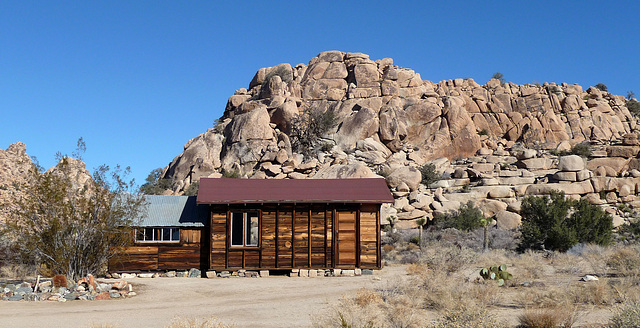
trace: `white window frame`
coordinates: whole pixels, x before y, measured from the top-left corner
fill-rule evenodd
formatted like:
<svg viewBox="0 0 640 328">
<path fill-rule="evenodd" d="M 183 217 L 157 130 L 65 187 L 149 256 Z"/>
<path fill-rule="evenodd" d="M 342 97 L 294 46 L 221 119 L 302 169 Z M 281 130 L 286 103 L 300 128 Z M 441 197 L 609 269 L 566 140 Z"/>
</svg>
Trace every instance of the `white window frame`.
<svg viewBox="0 0 640 328">
<path fill-rule="evenodd" d="M 180 243 L 180 227 L 140 227 L 135 229 L 135 243 Z M 165 231 L 169 231 L 169 239 L 166 241 L 164 237 Z M 147 236 L 150 231 L 151 236 Z M 143 239 L 139 239 L 141 235 Z M 177 236 L 173 235 L 177 233 Z M 177 237 L 177 239 L 174 238 Z"/>
<path fill-rule="evenodd" d="M 250 211 L 235 211 L 231 212 L 230 221 L 230 246 L 234 248 L 249 247 L 259 247 L 260 239 L 260 212 L 256 210 Z M 238 227 L 234 223 L 234 215 L 242 213 L 242 243 L 234 243 L 234 226 L 236 230 Z M 251 236 L 247 234 L 250 233 L 250 230 L 246 230 L 251 226 L 251 219 L 255 217 L 257 226 L 255 228 L 257 229 L 255 237 L 255 243 L 250 243 Z"/>
</svg>

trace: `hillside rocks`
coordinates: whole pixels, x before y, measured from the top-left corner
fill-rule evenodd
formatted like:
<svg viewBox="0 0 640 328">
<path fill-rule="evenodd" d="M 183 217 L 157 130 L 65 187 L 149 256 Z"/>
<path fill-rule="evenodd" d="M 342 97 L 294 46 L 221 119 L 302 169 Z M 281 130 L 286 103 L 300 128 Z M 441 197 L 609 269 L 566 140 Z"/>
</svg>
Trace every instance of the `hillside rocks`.
<svg viewBox="0 0 640 328">
<path fill-rule="evenodd" d="M 24 194 L 19 185 L 26 183 L 29 175 L 29 171 L 33 164 L 31 159 L 26 152 L 26 145 L 21 142 L 17 142 L 8 146 L 6 150 L 0 149 L 0 200 L 7 200 L 16 197 L 20 197 Z M 0 205 L 0 222 L 4 222 L 3 218 L 8 214 L 8 208 Z"/>
<path fill-rule="evenodd" d="M 511 229 L 519 224 L 519 202 L 523 196 L 545 194 L 553 190 L 560 190 L 575 198 L 583 197 L 611 208 L 621 202 L 634 206 L 639 188 L 634 182 L 640 175 L 640 161 L 636 157 L 640 151 L 637 122 L 626 107 L 625 99 L 591 87 L 585 90 L 579 85 L 549 83 L 519 85 L 492 79 L 482 86 L 471 79 L 454 79 L 436 83 L 422 79 L 415 71 L 395 65 L 392 59 L 371 60 L 367 54 L 328 51 L 319 54 L 306 64 L 283 64 L 258 70 L 247 88 L 238 89 L 229 99 L 224 112 L 216 126 L 186 143 L 184 150 L 164 170 L 163 177 L 172 180 L 172 187 L 166 194 L 181 194 L 200 177 L 220 177 L 232 173 L 248 178 L 268 178 L 279 179 L 384 177 L 396 200 L 395 204 L 383 207 L 382 224 L 389 215 L 408 221 L 454 210 L 462 204 L 472 201 L 487 215 L 496 216 L 500 228 Z M 299 149 L 291 128 L 311 113 L 333 116 L 337 122 L 311 146 L 310 154 Z M 420 184 L 421 176 L 417 168 L 431 162 L 444 179 L 428 187 Z M 557 157 L 554 153 L 567 152 L 582 141 L 594 145 L 592 156 L 587 160 L 575 155 Z M 606 200 L 599 197 L 601 192 L 607 193 Z"/>
</svg>

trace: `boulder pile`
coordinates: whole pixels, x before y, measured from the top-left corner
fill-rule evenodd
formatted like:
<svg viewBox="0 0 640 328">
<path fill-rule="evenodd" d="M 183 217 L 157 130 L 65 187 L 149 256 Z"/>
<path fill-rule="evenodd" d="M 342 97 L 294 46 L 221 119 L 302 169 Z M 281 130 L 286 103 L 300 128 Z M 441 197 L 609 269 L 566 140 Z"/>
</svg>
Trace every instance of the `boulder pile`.
<svg viewBox="0 0 640 328">
<path fill-rule="evenodd" d="M 387 218 L 398 217 L 398 227 L 413 227 L 415 219 L 455 210 L 462 204 L 472 201 L 488 216 L 495 216 L 499 228 L 512 229 L 520 224 L 519 206 L 522 196 L 546 194 L 553 190 L 563 191 L 574 198 L 584 197 L 602 206 L 615 217 L 616 225 L 623 224 L 627 215 L 619 209 L 639 207 L 638 160 L 637 120 L 627 109 L 625 98 L 590 87 L 585 90 L 579 85 L 550 83 L 518 85 L 491 79 L 483 86 L 470 79 L 454 79 L 436 83 L 424 80 L 414 70 L 396 66 L 390 58 L 373 61 L 366 54 L 329 51 L 318 54 L 306 65 L 281 65 L 259 69 L 247 88 L 238 89 L 229 99 L 224 114 L 213 128 L 187 142 L 183 151 L 164 170 L 162 177 L 172 181 L 171 189 L 164 194 L 181 194 L 201 177 L 224 177 L 226 172 L 234 172 L 244 178 L 279 179 L 384 177 L 395 198 L 395 203 L 383 207 L 382 224 L 388 224 Z M 338 123 L 325 134 L 310 157 L 292 147 L 292 125 L 299 123 L 299 118 L 311 112 L 330 113 Z M 420 166 L 432 163 L 443 178 L 429 187 L 421 184 Z M 582 145 L 591 148 L 590 156 L 569 155 L 571 148 Z"/>
<path fill-rule="evenodd" d="M 77 282 L 65 279 L 64 276 L 56 276 L 52 279 L 39 279 L 33 281 L 11 282 L 12 281 L 0 282 L 0 299 L 7 301 L 52 301 L 63 302 L 77 300 L 88 300 L 88 301 L 130 297 L 136 296 L 131 284 L 124 280 L 120 280 L 113 283 L 104 283 L 96 280 L 91 274 Z"/>
</svg>

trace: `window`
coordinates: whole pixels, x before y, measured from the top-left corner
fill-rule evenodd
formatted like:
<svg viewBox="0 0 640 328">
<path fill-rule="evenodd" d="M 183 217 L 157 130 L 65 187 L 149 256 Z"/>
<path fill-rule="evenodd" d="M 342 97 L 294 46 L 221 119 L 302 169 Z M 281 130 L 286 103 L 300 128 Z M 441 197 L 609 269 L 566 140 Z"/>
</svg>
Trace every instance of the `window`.
<svg viewBox="0 0 640 328">
<path fill-rule="evenodd" d="M 231 246 L 258 246 L 259 224 L 259 217 L 258 212 L 254 211 L 248 212 L 232 212 L 231 217 Z"/>
<path fill-rule="evenodd" d="M 157 227 L 151 227 L 149 228 L 140 228 L 136 229 L 136 242 L 180 242 L 180 232 L 179 228 Z"/>
</svg>

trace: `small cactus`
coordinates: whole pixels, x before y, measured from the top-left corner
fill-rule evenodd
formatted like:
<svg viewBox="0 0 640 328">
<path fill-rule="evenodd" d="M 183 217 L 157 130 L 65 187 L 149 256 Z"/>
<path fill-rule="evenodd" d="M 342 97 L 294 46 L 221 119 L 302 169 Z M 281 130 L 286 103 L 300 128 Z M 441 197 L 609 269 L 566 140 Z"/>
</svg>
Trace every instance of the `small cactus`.
<svg viewBox="0 0 640 328">
<path fill-rule="evenodd" d="M 496 280 L 499 286 L 504 286 L 505 282 L 509 280 L 514 276 L 505 270 L 508 270 L 506 264 L 502 264 L 498 266 L 483 267 L 480 271 L 480 276 L 485 280 Z"/>
</svg>

